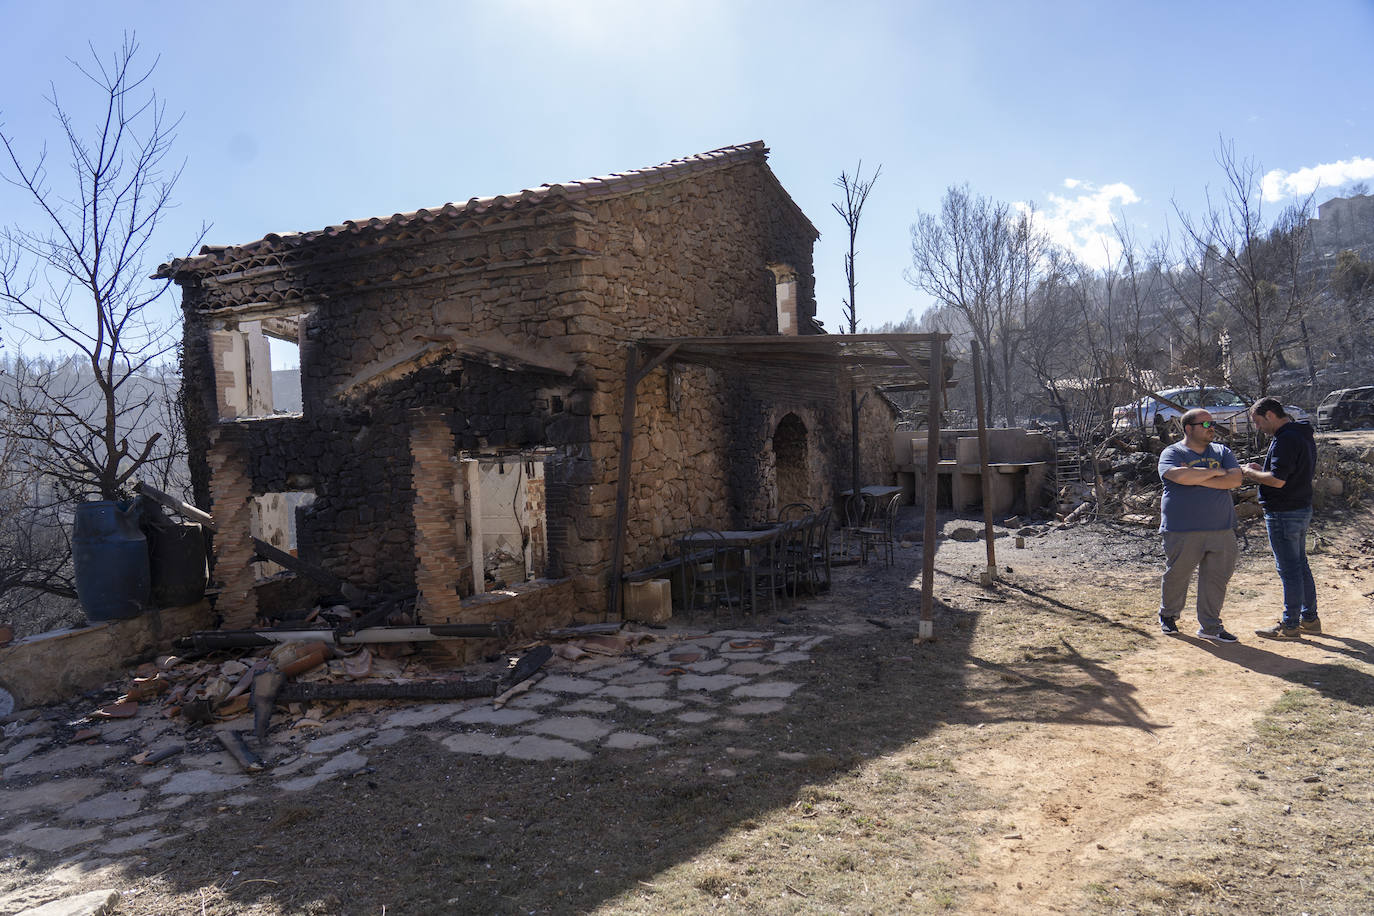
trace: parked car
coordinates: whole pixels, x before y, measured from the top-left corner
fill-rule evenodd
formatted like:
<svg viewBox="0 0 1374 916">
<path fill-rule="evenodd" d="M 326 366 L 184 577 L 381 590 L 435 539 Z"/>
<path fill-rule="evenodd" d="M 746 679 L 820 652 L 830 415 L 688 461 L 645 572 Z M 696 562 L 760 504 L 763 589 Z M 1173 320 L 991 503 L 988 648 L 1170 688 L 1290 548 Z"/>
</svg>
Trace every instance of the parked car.
<svg viewBox="0 0 1374 916">
<path fill-rule="evenodd" d="M 1374 386 L 1360 387 L 1336 390 L 1327 395 L 1318 406 L 1316 425 L 1319 430 L 1338 429 L 1348 429 L 1374 426 Z"/>
<path fill-rule="evenodd" d="M 1245 435 L 1251 433 L 1252 425 L 1249 413 L 1250 404 L 1234 392 L 1227 389 L 1202 386 L 1191 386 L 1158 391 L 1160 395 L 1189 409 L 1201 407 L 1209 412 L 1214 420 L 1234 434 Z M 1126 405 L 1115 407 L 1113 411 L 1113 428 L 1118 431 L 1141 427 L 1152 428 L 1156 425 L 1156 417 L 1167 423 L 1180 416 L 1182 412 L 1147 396 Z M 1308 412 L 1294 405 L 1285 405 L 1285 411 L 1290 417 L 1301 420 L 1310 418 Z"/>
</svg>

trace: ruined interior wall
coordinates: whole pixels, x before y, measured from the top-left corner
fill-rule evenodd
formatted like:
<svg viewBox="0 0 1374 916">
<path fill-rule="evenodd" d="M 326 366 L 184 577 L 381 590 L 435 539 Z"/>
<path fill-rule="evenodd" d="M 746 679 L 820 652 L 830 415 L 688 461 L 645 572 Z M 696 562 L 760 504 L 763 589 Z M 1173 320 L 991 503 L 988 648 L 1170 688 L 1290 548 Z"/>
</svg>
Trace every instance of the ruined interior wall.
<svg viewBox="0 0 1374 916">
<path fill-rule="evenodd" d="M 367 590 L 407 590 L 413 587 L 413 527 L 408 516 L 412 489 L 408 423 L 400 411 L 386 411 L 363 417 L 334 414 L 239 421 L 219 427 L 233 430 L 254 494 L 302 490 L 316 493 L 314 502 L 300 511 L 297 520 L 298 555 Z"/>
<path fill-rule="evenodd" d="M 458 465 L 453 460 L 454 449 L 449 416 L 440 409 L 409 410 L 409 441 L 414 489 L 411 514 L 415 527 L 417 609 L 421 620 L 430 623 L 455 623 L 462 594 L 469 590 L 472 573 L 466 548 L 462 507 L 457 497 L 462 491 L 458 476 Z M 465 590 L 464 577 L 470 581 Z"/>
</svg>

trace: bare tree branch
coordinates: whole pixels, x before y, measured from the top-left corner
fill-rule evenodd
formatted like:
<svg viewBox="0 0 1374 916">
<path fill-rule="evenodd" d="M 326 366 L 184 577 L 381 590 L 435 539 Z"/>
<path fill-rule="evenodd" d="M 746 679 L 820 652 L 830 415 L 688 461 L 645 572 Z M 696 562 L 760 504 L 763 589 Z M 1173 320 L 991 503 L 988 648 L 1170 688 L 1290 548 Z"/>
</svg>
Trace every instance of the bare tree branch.
<svg viewBox="0 0 1374 916">
<path fill-rule="evenodd" d="M 161 455 L 161 433 L 144 422 L 156 405 L 152 366 L 165 359 L 175 344 L 170 327 L 157 323 L 149 310 L 168 290 L 168 281 L 149 282 L 143 261 L 168 206 L 182 166 L 167 167 L 178 120 L 167 120 L 164 104 L 148 86 L 157 62 L 141 67 L 137 40 L 127 35 L 120 49 L 105 60 L 92 47 L 90 64 L 72 63 L 102 100 L 102 114 L 93 132 L 84 132 L 60 102 L 55 85 L 49 96 L 69 157 L 72 186 L 58 191 L 50 180 L 46 147 L 27 165 L 15 137 L 0 131 L 0 138 L 10 167 L 3 170 L 6 181 L 26 191 L 40 218 L 31 226 L 11 226 L 0 233 L 0 299 L 10 315 L 26 319 L 35 339 L 63 347 L 89 368 L 76 379 L 46 371 L 18 373 L 0 405 L 28 422 L 20 440 L 50 446 L 33 450 L 26 460 L 39 472 L 51 475 L 73 497 L 120 498 L 134 473 Z"/>
</svg>

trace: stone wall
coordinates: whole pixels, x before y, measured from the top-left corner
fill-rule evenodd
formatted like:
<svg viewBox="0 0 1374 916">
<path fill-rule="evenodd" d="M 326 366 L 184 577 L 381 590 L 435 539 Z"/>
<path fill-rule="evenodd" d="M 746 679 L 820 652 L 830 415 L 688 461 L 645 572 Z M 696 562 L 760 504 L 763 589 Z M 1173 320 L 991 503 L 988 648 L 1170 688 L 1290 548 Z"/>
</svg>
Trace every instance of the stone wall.
<svg viewBox="0 0 1374 916">
<path fill-rule="evenodd" d="M 128 668 L 156 652 L 167 652 L 176 640 L 212 626 L 213 616 L 209 603 L 202 601 L 192 605 L 153 610 L 129 619 L 106 621 L 82 627 L 50 631 L 17 640 L 0 648 L 0 688 L 13 696 L 17 707 L 28 708 L 58 702 L 86 690 L 107 686 L 112 680 L 126 676 Z"/>
</svg>

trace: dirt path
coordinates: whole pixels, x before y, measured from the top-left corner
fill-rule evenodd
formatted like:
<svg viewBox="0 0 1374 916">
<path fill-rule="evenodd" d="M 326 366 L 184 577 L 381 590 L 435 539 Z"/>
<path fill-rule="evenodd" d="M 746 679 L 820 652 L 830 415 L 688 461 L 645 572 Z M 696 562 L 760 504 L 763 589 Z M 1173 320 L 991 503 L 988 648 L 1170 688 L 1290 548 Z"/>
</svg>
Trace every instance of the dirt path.
<svg viewBox="0 0 1374 916">
<path fill-rule="evenodd" d="M 1281 676 L 1304 666 L 1319 663 L 1346 648 L 1341 636 L 1374 643 L 1374 629 L 1367 614 L 1369 585 L 1361 571 L 1340 568 L 1340 559 L 1313 557 L 1326 635 L 1293 642 L 1267 641 L 1253 635 L 1254 628 L 1272 623 L 1275 588 L 1272 572 L 1256 563 L 1233 578 L 1225 619 L 1242 643 L 1222 646 L 1189 637 L 1158 637 L 1142 650 L 1113 663 L 1103 706 L 1119 719 L 1119 724 L 1040 723 L 1031 728 L 1007 729 L 1006 740 L 993 750 L 981 749 L 959 761 L 960 771 L 976 779 L 992 797 L 1013 800 L 998 814 L 1015 828 L 1000 836 L 988 836 L 978 852 L 977 892 L 968 912 L 1060 913 L 1070 911 L 1082 887 L 1104 875 L 1149 832 L 1198 826 L 1217 815 L 1223 797 L 1230 804 L 1247 804 L 1244 795 L 1235 793 L 1237 773 L 1229 759 L 1262 714 L 1291 684 Z"/>
</svg>

